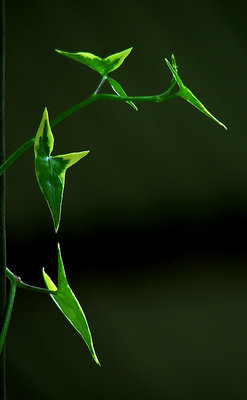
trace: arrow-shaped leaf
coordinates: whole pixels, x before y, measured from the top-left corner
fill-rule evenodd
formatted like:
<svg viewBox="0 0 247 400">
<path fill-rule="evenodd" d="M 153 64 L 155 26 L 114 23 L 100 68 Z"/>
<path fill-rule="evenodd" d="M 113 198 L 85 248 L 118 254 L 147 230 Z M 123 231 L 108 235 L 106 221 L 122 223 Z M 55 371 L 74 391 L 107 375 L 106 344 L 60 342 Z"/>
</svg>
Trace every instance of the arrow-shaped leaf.
<svg viewBox="0 0 247 400">
<path fill-rule="evenodd" d="M 191 91 L 191 90 L 186 87 L 181 79 L 178 74 L 177 69 L 176 63 L 174 55 L 172 55 L 172 66 L 169 61 L 166 59 L 165 60 L 175 79 L 179 87 L 179 91 L 177 94 L 177 96 L 181 97 L 190 103 L 200 111 L 216 122 L 220 125 L 227 129 L 227 127 L 209 112 L 206 108 L 197 98 Z"/>
<path fill-rule="evenodd" d="M 120 67 L 124 60 L 128 56 L 132 49 L 132 47 L 123 51 L 110 55 L 105 58 L 101 58 L 91 53 L 85 52 L 79 52 L 73 53 L 60 50 L 56 49 L 56 51 L 60 54 L 86 65 L 99 73 L 104 76 Z"/>
<path fill-rule="evenodd" d="M 115 80 L 112 78 L 107 77 L 107 79 L 110 84 L 112 88 L 115 92 L 117 94 L 120 96 L 127 96 L 126 92 L 124 90 L 120 84 Z M 130 105 L 136 111 L 138 111 L 138 109 L 136 105 L 131 101 L 126 101 L 126 103 Z"/>
<path fill-rule="evenodd" d="M 90 331 L 89 326 L 84 313 L 77 299 L 71 289 L 69 285 L 67 280 L 63 263 L 59 243 L 58 246 L 58 285 L 57 287 L 43 269 L 43 277 L 47 287 L 50 290 L 57 290 L 56 294 L 50 296 L 63 314 L 80 335 L 88 347 L 91 354 L 96 363 L 100 366 L 100 364 L 94 349 L 91 332 Z"/>
<path fill-rule="evenodd" d="M 35 169 L 37 180 L 50 210 L 53 220 L 56 233 L 60 223 L 62 203 L 65 181 L 65 173 L 68 168 L 77 162 L 88 154 L 88 151 L 85 151 L 55 156 L 51 156 L 52 150 L 53 150 L 54 140 L 52 132 L 50 127 L 47 109 L 45 109 L 42 118 L 41 122 L 36 135 L 34 144 L 35 164 Z"/>
</svg>

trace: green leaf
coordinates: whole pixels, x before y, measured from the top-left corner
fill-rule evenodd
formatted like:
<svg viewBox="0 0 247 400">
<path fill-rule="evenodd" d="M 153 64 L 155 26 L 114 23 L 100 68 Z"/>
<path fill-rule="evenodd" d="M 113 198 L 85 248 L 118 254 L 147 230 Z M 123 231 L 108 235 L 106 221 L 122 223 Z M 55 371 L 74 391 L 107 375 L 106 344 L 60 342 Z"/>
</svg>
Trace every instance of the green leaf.
<svg viewBox="0 0 247 400">
<path fill-rule="evenodd" d="M 71 289 L 68 283 L 66 276 L 61 254 L 60 247 L 58 243 L 58 285 L 57 287 L 43 269 L 43 277 L 46 285 L 49 290 L 57 290 L 56 294 L 50 295 L 53 300 L 57 306 L 63 314 L 68 320 L 75 329 L 81 336 L 84 341 L 88 347 L 91 354 L 96 363 L 100 366 L 100 364 L 94 349 L 91 333 L 84 313 L 77 299 Z"/>
<path fill-rule="evenodd" d="M 60 50 L 56 49 L 56 51 L 60 54 L 86 65 L 99 73 L 104 76 L 120 67 L 124 60 L 128 56 L 132 49 L 132 47 L 118 53 L 113 54 L 105 58 L 101 58 L 91 53 L 85 52 L 79 52 L 73 53 Z"/>
<path fill-rule="evenodd" d="M 65 182 L 65 174 L 67 169 L 74 164 L 87 155 L 89 151 L 85 151 L 55 156 L 51 156 L 54 144 L 54 138 L 50 126 L 47 109 L 45 109 L 42 118 L 41 122 L 36 135 L 34 143 L 35 165 L 35 171 L 38 183 L 48 205 L 53 219 L 55 231 L 58 231 L 61 215 L 62 202 Z"/>
<path fill-rule="evenodd" d="M 176 63 L 174 55 L 172 55 L 172 66 L 170 63 L 166 58 L 165 60 L 166 62 L 173 75 L 174 79 L 175 79 L 179 87 L 179 91 L 177 94 L 177 96 L 181 97 L 187 101 L 199 110 L 217 123 L 222 126 L 227 130 L 227 127 L 209 112 L 206 108 L 197 98 L 191 91 L 191 90 L 186 87 L 181 79 L 178 74 L 177 69 Z"/>
<path fill-rule="evenodd" d="M 115 80 L 112 78 L 107 77 L 107 79 L 110 84 L 112 88 L 115 92 L 117 94 L 120 96 L 127 96 L 126 92 L 124 90 L 120 84 Z M 126 101 L 126 103 L 133 107 L 135 111 L 138 111 L 138 109 L 136 105 L 131 101 Z"/>
</svg>

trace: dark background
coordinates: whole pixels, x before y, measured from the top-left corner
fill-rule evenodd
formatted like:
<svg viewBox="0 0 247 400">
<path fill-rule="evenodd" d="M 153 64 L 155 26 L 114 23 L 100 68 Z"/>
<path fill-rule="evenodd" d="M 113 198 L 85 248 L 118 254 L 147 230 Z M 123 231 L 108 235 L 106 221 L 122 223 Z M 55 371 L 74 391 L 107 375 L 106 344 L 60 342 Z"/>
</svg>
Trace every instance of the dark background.
<svg viewBox="0 0 247 400">
<path fill-rule="evenodd" d="M 122 103 L 98 103 L 82 110 L 54 128 L 55 143 L 54 154 L 90 149 L 90 154 L 67 173 L 62 219 L 59 235 L 55 236 L 49 212 L 34 177 L 32 149 L 25 153 L 7 172 L 7 211 L 8 267 L 29 283 L 43 285 L 41 274 L 42 266 L 56 280 L 57 257 L 56 242 L 60 241 L 68 278 L 87 315 L 102 368 L 95 366 L 84 344 L 46 296 L 19 291 L 8 337 L 8 399 L 79 398 L 136 399 L 244 399 L 247 394 L 246 374 L 247 362 L 247 273 L 246 224 L 247 220 L 246 95 L 246 11 L 242 2 L 228 3 L 214 0 L 203 2 L 159 2 L 155 1 L 95 2 L 46 0 L 31 2 L 7 1 L 7 38 L 6 89 L 7 155 L 35 135 L 44 107 L 48 107 L 51 119 L 67 108 L 90 95 L 100 82 L 98 74 L 84 66 L 55 54 L 54 48 L 70 51 L 88 51 L 103 57 L 133 46 L 133 50 L 120 69 L 112 73 L 130 95 L 155 94 L 166 90 L 170 80 L 170 73 L 163 59 L 175 54 L 182 79 L 217 118 L 228 126 L 228 132 L 180 99 L 160 104 L 139 104 L 139 113 Z"/>
</svg>

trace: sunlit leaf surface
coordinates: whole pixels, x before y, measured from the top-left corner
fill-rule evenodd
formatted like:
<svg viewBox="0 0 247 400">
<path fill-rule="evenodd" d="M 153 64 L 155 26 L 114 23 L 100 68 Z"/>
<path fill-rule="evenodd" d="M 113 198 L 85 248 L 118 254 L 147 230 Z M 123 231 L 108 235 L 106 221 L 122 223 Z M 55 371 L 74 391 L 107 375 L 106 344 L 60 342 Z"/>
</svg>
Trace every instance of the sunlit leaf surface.
<svg viewBox="0 0 247 400">
<path fill-rule="evenodd" d="M 108 77 L 107 79 L 110 84 L 112 88 L 115 92 L 117 94 L 120 96 L 128 96 L 122 87 L 115 79 L 111 78 Z M 126 101 L 126 103 L 130 105 L 134 110 L 138 111 L 138 109 L 136 105 L 131 101 Z"/>
<path fill-rule="evenodd" d="M 209 112 L 203 104 L 197 98 L 191 91 L 191 90 L 186 87 L 178 74 L 177 69 L 176 63 L 174 55 L 172 55 L 172 66 L 170 63 L 166 58 L 165 60 L 166 62 L 173 75 L 179 87 L 179 91 L 176 95 L 186 100 L 200 111 L 206 115 L 220 125 L 227 129 L 227 127 Z"/>
<path fill-rule="evenodd" d="M 57 290 L 56 294 L 50 296 L 57 306 L 70 323 L 76 330 L 81 336 L 84 341 L 88 347 L 91 354 L 96 363 L 100 365 L 99 361 L 95 352 L 93 344 L 92 337 L 86 317 L 78 301 L 70 287 L 67 280 L 63 263 L 61 255 L 60 247 L 58 244 L 58 285 L 56 286 L 51 279 L 43 269 L 43 277 L 48 289 L 53 290 Z"/>
<path fill-rule="evenodd" d="M 86 65 L 99 73 L 103 76 L 107 76 L 106 75 L 120 67 L 124 60 L 128 56 L 132 49 L 132 47 L 125 50 L 111 55 L 105 58 L 101 58 L 91 53 L 85 52 L 79 52 L 73 53 L 55 49 L 60 54 Z"/>
<path fill-rule="evenodd" d="M 60 224 L 62 201 L 65 182 L 65 173 L 68 168 L 77 162 L 88 154 L 88 151 L 85 151 L 55 156 L 51 156 L 52 150 L 53 150 L 54 140 L 49 121 L 47 109 L 45 109 L 42 118 L 41 122 L 36 135 L 34 144 L 35 164 L 35 169 L 37 180 L 50 210 L 53 220 L 56 233 Z"/>
</svg>

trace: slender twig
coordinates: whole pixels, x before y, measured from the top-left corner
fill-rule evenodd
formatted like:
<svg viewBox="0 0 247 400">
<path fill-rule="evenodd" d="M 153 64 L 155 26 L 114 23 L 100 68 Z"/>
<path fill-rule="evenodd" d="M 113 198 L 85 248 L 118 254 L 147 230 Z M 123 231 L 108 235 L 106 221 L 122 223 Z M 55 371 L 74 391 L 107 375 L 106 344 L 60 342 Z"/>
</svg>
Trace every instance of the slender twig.
<svg viewBox="0 0 247 400">
<path fill-rule="evenodd" d="M 8 303 L 7 302 L 7 307 L 4 320 L 0 334 L 0 355 L 2 351 L 4 346 L 4 345 L 8 329 L 12 313 L 14 302 L 16 292 L 17 284 L 17 280 L 11 280 Z"/>
<path fill-rule="evenodd" d="M 0 0 L 0 165 L 5 161 L 5 0 Z M 6 301 L 6 278 L 5 274 L 6 260 L 6 245 L 5 222 L 5 177 L 3 174 L 0 178 L 0 328 L 2 325 L 4 320 Z M 5 360 L 5 352 L 3 350 L 0 356 L 0 399 L 5 400 L 6 396 Z"/>
<path fill-rule="evenodd" d="M 27 283 L 22 282 L 21 278 L 12 273 L 7 267 L 6 269 L 6 275 L 11 282 L 14 281 L 16 282 L 17 287 L 27 290 L 35 292 L 47 294 L 51 294 L 55 295 L 57 291 L 53 291 L 45 288 L 42 288 L 27 284 Z"/>
<path fill-rule="evenodd" d="M 20 157 L 20 155 L 24 153 L 26 150 L 32 146 L 34 142 L 34 138 L 28 140 L 18 148 L 17 149 L 17 150 L 13 152 L 9 158 L 0 166 L 0 175 L 12 164 L 13 164 L 16 159 Z"/>
<path fill-rule="evenodd" d="M 157 95 L 141 96 L 121 96 L 113 94 L 98 94 L 107 77 L 103 77 L 95 92 L 92 95 L 71 107 L 66 110 L 53 119 L 50 124 L 52 128 L 53 127 L 76 112 L 85 107 L 95 102 L 103 100 L 117 101 L 124 102 L 128 101 L 143 102 L 153 102 L 158 103 L 166 101 L 171 99 L 177 96 L 177 93 L 171 94 L 171 92 L 175 84 L 174 78 L 171 82 L 169 87 L 166 91 L 162 93 Z M 13 164 L 16 159 L 20 157 L 25 151 L 33 145 L 35 137 L 28 140 L 15 151 L 11 155 L 4 163 L 0 164 L 0 175 L 11 165 Z"/>
<path fill-rule="evenodd" d="M 14 274 L 7 268 L 6 269 L 6 275 L 10 281 L 10 287 L 9 296 L 3 322 L 1 327 L 0 334 L 0 353 L 1 355 L 3 349 L 11 317 L 13 308 L 16 291 L 17 287 L 24 289 L 41 293 L 52 294 L 56 294 L 56 291 L 54 291 L 47 289 L 34 286 L 27 284 L 21 281 L 21 278 L 20 278 Z"/>
<path fill-rule="evenodd" d="M 69 116 L 73 114 L 77 111 L 87 106 L 88 105 L 98 101 L 105 100 L 117 101 L 124 102 L 128 101 L 145 102 L 157 102 L 155 103 L 163 102 L 169 100 L 174 97 L 176 97 L 176 93 L 171 96 L 171 91 L 174 86 L 174 81 L 172 80 L 170 85 L 168 89 L 164 92 L 160 94 L 156 95 L 142 96 L 121 96 L 113 94 L 93 94 L 86 99 L 69 108 L 51 121 L 51 126 L 53 127 L 62 121 Z"/>
<path fill-rule="evenodd" d="M 92 95 L 87 98 L 88 99 L 83 100 L 75 105 L 66 110 L 51 121 L 50 125 L 53 127 L 80 109 L 85 107 L 90 104 L 97 101 L 97 95 Z"/>
<path fill-rule="evenodd" d="M 99 92 L 107 78 L 107 76 L 103 76 L 103 77 L 95 91 L 94 94 L 97 94 Z"/>
</svg>

